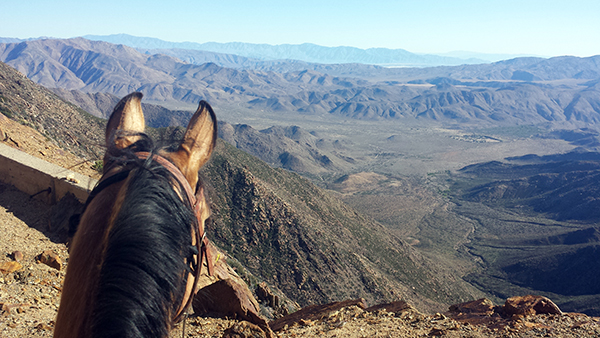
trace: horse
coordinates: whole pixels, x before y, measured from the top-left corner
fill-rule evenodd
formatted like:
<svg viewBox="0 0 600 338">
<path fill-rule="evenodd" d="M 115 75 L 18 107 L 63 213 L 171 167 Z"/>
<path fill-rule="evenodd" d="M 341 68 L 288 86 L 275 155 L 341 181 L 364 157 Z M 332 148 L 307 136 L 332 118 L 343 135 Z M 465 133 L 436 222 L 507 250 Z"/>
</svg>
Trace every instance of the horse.
<svg viewBox="0 0 600 338">
<path fill-rule="evenodd" d="M 169 148 L 157 148 L 144 132 L 145 124 L 141 104 L 142 94 L 137 92 L 120 99 L 108 121 L 105 134 L 106 151 L 103 160 L 104 167 L 102 178 L 90 194 L 70 245 L 70 251 L 60 304 L 55 322 L 54 337 L 166 337 L 175 324 L 182 318 L 196 292 L 198 275 L 205 258 L 209 271 L 211 266 L 206 247 L 208 243 L 204 233 L 204 224 L 210 214 L 202 183 L 198 177 L 198 171 L 208 160 L 215 147 L 217 136 L 217 122 L 214 112 L 208 103 L 201 101 L 187 128 L 181 141 Z"/>
</svg>

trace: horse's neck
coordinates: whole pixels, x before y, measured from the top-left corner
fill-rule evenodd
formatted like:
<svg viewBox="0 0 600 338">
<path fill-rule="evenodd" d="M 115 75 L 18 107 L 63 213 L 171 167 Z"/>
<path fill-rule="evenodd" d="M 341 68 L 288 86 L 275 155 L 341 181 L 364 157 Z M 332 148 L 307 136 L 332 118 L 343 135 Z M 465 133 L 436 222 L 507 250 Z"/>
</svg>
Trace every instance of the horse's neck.
<svg viewBox="0 0 600 338">
<path fill-rule="evenodd" d="M 102 191 L 90 204 L 82 217 L 79 227 L 73 239 L 67 268 L 69 272 L 65 277 L 60 307 L 56 321 L 54 337 L 90 337 L 89 331 L 91 316 L 94 309 L 94 293 L 96 289 L 105 246 L 104 241 L 109 225 L 114 201 L 122 184 L 115 184 Z"/>
</svg>

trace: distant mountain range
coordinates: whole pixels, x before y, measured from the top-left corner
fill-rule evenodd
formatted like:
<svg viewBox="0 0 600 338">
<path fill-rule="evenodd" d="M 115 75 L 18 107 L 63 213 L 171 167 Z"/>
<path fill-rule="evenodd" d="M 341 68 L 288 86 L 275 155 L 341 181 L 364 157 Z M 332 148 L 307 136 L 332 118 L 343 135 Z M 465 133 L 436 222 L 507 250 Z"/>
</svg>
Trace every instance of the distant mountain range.
<svg viewBox="0 0 600 338">
<path fill-rule="evenodd" d="M 90 40 L 103 41 L 116 44 L 123 44 L 131 47 L 145 49 L 175 49 L 196 50 L 235 55 L 260 60 L 297 60 L 306 62 L 327 64 L 354 63 L 377 65 L 387 65 L 421 67 L 430 66 L 469 64 L 485 63 L 490 61 L 480 59 L 433 55 L 412 53 L 402 49 L 393 49 L 379 48 L 361 49 L 353 47 L 326 47 L 308 43 L 296 45 L 289 44 L 275 45 L 243 43 L 239 42 L 221 43 L 212 42 L 204 43 L 182 42 L 170 42 L 154 38 L 130 36 L 126 34 L 104 35 L 87 35 L 82 37 Z"/>
<path fill-rule="evenodd" d="M 536 55 L 516 54 L 497 54 L 463 51 L 429 54 L 412 53 L 402 49 L 375 48 L 363 49 L 352 47 L 326 47 L 308 43 L 294 45 L 290 44 L 276 45 L 244 43 L 240 42 L 222 43 L 211 42 L 205 43 L 181 42 L 171 42 L 149 37 L 141 37 L 124 34 L 115 34 L 111 35 L 84 35 L 86 39 L 125 45 L 142 50 L 181 50 L 200 51 L 210 54 L 223 54 L 248 59 L 252 62 L 292 60 L 311 63 L 333 64 L 340 63 L 357 63 L 373 65 L 428 67 L 446 65 L 477 64 L 495 62 L 520 57 L 541 57 Z M 0 43 L 11 43 L 43 39 L 49 39 L 45 37 L 22 39 L 0 37 Z"/>
<path fill-rule="evenodd" d="M 126 46 L 78 38 L 66 40 L 38 40 L 15 43 L 0 44 L 0 60 L 7 63 L 38 83 L 45 86 L 93 93 L 100 92 L 123 96 L 132 91 L 142 91 L 147 99 L 155 101 L 179 101 L 194 104 L 203 98 L 214 104 L 237 104 L 244 108 L 290 114 L 332 114 L 350 118 L 367 119 L 400 119 L 404 118 L 447 123 L 474 124 L 532 124 L 548 122 L 600 123 L 600 57 L 521 58 L 489 64 L 448 67 L 389 69 L 374 66 L 332 65 L 333 72 L 350 73 L 358 71 L 371 74 L 368 80 L 358 77 L 337 76 L 312 70 L 299 70 L 284 72 L 225 68 L 214 63 L 190 64 L 163 54 L 145 54 Z M 372 67 L 368 72 L 365 67 Z"/>
</svg>

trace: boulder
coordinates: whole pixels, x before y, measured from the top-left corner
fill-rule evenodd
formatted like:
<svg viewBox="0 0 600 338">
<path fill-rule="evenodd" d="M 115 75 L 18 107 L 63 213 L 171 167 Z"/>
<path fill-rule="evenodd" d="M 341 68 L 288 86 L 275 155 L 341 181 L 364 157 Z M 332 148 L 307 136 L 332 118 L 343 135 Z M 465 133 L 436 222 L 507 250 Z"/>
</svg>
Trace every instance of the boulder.
<svg viewBox="0 0 600 338">
<path fill-rule="evenodd" d="M 291 314 L 270 322 L 269 325 L 274 332 L 282 329 L 286 326 L 290 326 L 296 323 L 317 320 L 327 316 L 329 314 L 345 307 L 353 306 L 357 306 L 363 310 L 367 308 L 366 304 L 364 299 L 361 298 L 357 299 L 339 302 L 335 302 L 323 305 L 315 305 L 309 306 Z"/>
<path fill-rule="evenodd" d="M 528 295 L 524 296 L 516 296 L 507 299 L 504 306 L 504 311 L 509 315 L 519 315 L 523 316 L 541 314 L 562 314 L 562 312 L 556 304 L 546 297 L 533 295 Z"/>
<path fill-rule="evenodd" d="M 274 336 L 265 319 L 261 317 L 259 313 L 260 309 L 258 304 L 245 284 L 238 283 L 232 279 L 224 279 L 211 284 L 200 289 L 194 298 L 192 305 L 193 305 L 194 313 L 199 315 L 208 314 L 215 315 L 221 317 L 229 317 L 236 318 L 247 321 L 256 325 L 261 329 L 266 337 L 272 337 Z"/>
<path fill-rule="evenodd" d="M 453 319 L 463 323 L 468 323 L 472 325 L 488 325 L 501 319 L 501 315 L 497 312 L 501 310 L 499 306 L 495 306 L 492 301 L 486 298 L 482 298 L 477 300 L 456 304 L 449 307 L 449 312 L 446 314 Z"/>
</svg>

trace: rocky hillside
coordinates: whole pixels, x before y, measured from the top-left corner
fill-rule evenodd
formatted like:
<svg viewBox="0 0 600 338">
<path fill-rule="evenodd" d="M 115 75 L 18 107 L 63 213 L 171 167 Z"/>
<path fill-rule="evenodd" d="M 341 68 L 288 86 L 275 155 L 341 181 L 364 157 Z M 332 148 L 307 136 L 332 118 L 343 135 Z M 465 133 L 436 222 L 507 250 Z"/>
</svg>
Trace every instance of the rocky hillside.
<svg viewBox="0 0 600 338">
<path fill-rule="evenodd" d="M 103 153 L 104 131 L 105 122 L 88 114 L 76 106 L 64 101 L 47 89 L 36 84 L 23 75 L 4 63 L 0 63 L 0 111 L 6 116 L 22 124 L 32 127 L 51 139 L 60 147 L 64 149 L 69 149 L 74 153 L 85 158 L 95 160 L 100 159 Z"/>
<path fill-rule="evenodd" d="M 215 207 L 216 219 L 214 229 L 216 242 L 256 275 L 281 288 L 287 294 L 302 305 L 351 298 L 363 297 L 370 302 L 378 302 L 400 298 L 411 299 L 419 306 L 426 306 L 433 301 L 445 303 L 474 296 L 478 292 L 437 267 L 382 226 L 358 213 L 343 203 L 299 176 L 284 170 L 274 170 L 263 162 L 254 160 L 248 155 L 223 142 L 206 169 L 206 174 L 215 190 L 211 194 Z"/>
<path fill-rule="evenodd" d="M 60 97 L 65 100 L 76 105 L 85 111 L 97 117 L 104 119 L 108 119 L 120 97 L 111 94 L 98 92 L 94 93 L 86 93 L 76 90 L 67 90 L 59 88 L 48 88 L 53 92 Z M 186 111 L 170 110 L 158 105 L 142 103 L 146 125 L 155 128 L 160 128 L 172 126 L 183 126 L 193 115 L 193 111 Z"/>
<path fill-rule="evenodd" d="M 571 220 L 593 222 L 600 220 L 600 191 L 597 184 L 600 173 L 600 154 L 595 152 L 573 152 L 569 154 L 541 157 L 530 157 L 512 158 L 509 163 L 491 162 L 462 168 L 461 172 L 488 178 L 492 182 L 475 186 L 464 192 L 463 198 L 473 201 L 483 202 L 489 205 L 501 205 L 511 208 L 520 208 L 529 207 L 533 211 L 545 214 L 558 221 Z"/>
<path fill-rule="evenodd" d="M 284 127 L 280 126 L 275 126 L 262 130 L 257 130 L 248 125 L 233 125 L 226 123 L 219 123 L 219 137 L 238 148 L 261 159 L 274 167 L 284 168 L 299 173 L 309 175 L 319 174 L 325 172 L 343 172 L 349 170 L 356 162 L 353 158 L 342 155 L 342 150 L 346 148 L 345 144 L 338 140 L 333 140 L 313 134 L 297 126 Z"/>
</svg>

